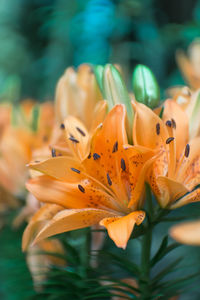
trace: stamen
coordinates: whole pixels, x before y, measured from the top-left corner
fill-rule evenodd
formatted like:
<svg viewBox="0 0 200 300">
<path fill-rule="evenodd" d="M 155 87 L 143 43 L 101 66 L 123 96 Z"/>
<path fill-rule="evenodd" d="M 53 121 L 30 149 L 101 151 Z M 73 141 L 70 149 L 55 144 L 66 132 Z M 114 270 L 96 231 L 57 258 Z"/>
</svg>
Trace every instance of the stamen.
<svg viewBox="0 0 200 300">
<path fill-rule="evenodd" d="M 126 170 L 126 166 L 125 161 L 122 157 L 121 160 L 121 167 L 124 172 Z"/>
<path fill-rule="evenodd" d="M 71 170 L 79 174 L 80 174 L 80 170 L 79 170 L 75 168 L 71 168 Z"/>
<path fill-rule="evenodd" d="M 79 143 L 79 141 L 75 138 L 72 136 L 70 136 L 69 139 L 70 140 L 75 143 Z"/>
<path fill-rule="evenodd" d="M 98 160 L 101 156 L 99 154 L 95 153 L 94 152 L 93 157 L 94 160 Z"/>
<path fill-rule="evenodd" d="M 167 137 L 166 144 L 170 144 L 174 139 L 174 137 L 169 137 L 168 139 Z"/>
<path fill-rule="evenodd" d="M 112 154 L 113 153 L 114 153 L 118 151 L 118 142 L 117 140 L 113 146 Z"/>
<path fill-rule="evenodd" d="M 92 158 L 91 157 L 91 151 L 88 156 L 88 159 Z"/>
<path fill-rule="evenodd" d="M 62 122 L 60 125 L 60 129 L 65 129 L 65 126 Z"/>
<path fill-rule="evenodd" d="M 85 190 L 83 186 L 79 184 L 78 187 L 79 190 L 83 193 L 85 193 Z"/>
<path fill-rule="evenodd" d="M 56 151 L 53 147 L 51 151 L 52 157 L 56 157 Z"/>
<path fill-rule="evenodd" d="M 112 182 L 110 178 L 109 173 L 107 173 L 107 180 L 109 185 L 111 186 L 112 184 Z"/>
<path fill-rule="evenodd" d="M 188 143 L 185 148 L 185 157 L 187 158 L 189 156 L 190 150 L 190 145 Z"/>
<path fill-rule="evenodd" d="M 175 130 L 176 128 L 176 123 L 174 119 L 172 117 L 171 122 L 172 122 L 172 126 Z"/>
<path fill-rule="evenodd" d="M 78 127 L 76 127 L 77 131 L 83 136 L 87 136 L 86 135 L 83 130 Z"/>
<path fill-rule="evenodd" d="M 166 126 L 171 127 L 172 127 L 172 122 L 169 120 L 167 120 L 165 124 Z"/>
<path fill-rule="evenodd" d="M 156 132 L 158 136 L 160 133 L 160 123 L 157 123 L 156 126 Z"/>
</svg>

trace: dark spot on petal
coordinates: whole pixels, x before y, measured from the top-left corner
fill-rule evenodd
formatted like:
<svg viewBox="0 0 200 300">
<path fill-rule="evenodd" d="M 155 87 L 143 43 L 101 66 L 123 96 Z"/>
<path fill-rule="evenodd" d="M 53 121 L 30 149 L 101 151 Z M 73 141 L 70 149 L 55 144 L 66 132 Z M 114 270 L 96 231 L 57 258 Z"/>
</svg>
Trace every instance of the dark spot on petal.
<svg viewBox="0 0 200 300">
<path fill-rule="evenodd" d="M 121 167 L 124 172 L 126 170 L 126 166 L 125 161 L 122 157 L 121 160 Z"/>
<path fill-rule="evenodd" d="M 112 154 L 113 153 L 114 153 L 118 151 L 118 142 L 117 140 L 113 146 Z"/>
<path fill-rule="evenodd" d="M 188 157 L 190 152 L 190 145 L 188 143 L 185 148 L 185 157 Z"/>
<path fill-rule="evenodd" d="M 71 168 L 71 170 L 79 174 L 80 174 L 80 170 L 79 170 L 75 168 Z"/>
<path fill-rule="evenodd" d="M 158 136 L 160 133 L 160 123 L 157 123 L 156 126 L 156 132 Z"/>
<path fill-rule="evenodd" d="M 78 187 L 79 190 L 83 193 L 85 193 L 85 190 L 83 186 L 79 184 Z"/>
<path fill-rule="evenodd" d="M 174 139 L 174 137 L 169 137 L 168 139 L 167 137 L 166 144 L 167 144 L 171 143 Z"/>
<path fill-rule="evenodd" d="M 94 160 L 98 160 L 101 156 L 99 154 L 95 153 L 94 152 L 93 157 Z"/>
<path fill-rule="evenodd" d="M 72 136 L 70 136 L 69 139 L 70 140 L 75 143 L 79 143 L 79 141 L 75 138 Z"/>
<path fill-rule="evenodd" d="M 107 173 L 107 180 L 109 185 L 111 186 L 112 184 L 112 182 L 110 178 L 109 173 Z"/>
<path fill-rule="evenodd" d="M 53 148 L 52 147 L 51 153 L 52 157 L 56 157 L 56 150 Z"/>
<path fill-rule="evenodd" d="M 86 136 L 85 132 L 81 129 L 78 127 L 76 127 L 77 131 L 83 136 Z"/>
<path fill-rule="evenodd" d="M 91 151 L 88 156 L 88 159 L 92 158 L 91 157 Z"/>
<path fill-rule="evenodd" d="M 60 129 L 65 129 L 65 125 L 62 123 L 61 122 Z"/>
</svg>

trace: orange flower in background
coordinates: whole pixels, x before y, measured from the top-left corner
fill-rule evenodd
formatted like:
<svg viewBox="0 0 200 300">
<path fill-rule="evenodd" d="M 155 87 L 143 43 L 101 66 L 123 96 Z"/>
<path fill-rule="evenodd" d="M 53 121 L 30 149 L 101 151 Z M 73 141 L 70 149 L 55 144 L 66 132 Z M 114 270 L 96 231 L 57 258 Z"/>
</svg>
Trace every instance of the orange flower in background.
<svg viewBox="0 0 200 300">
<path fill-rule="evenodd" d="M 28 171 L 26 164 L 30 162 L 34 150 L 48 144 L 53 124 L 53 107 L 51 103 L 46 103 L 39 106 L 32 101 L 25 101 L 18 107 L 12 107 L 11 116 L 11 123 L 7 125 L 2 135 L 0 142 L 0 183 L 9 193 L 16 195 L 23 195 L 24 191 L 24 183 L 28 177 Z"/>
<path fill-rule="evenodd" d="M 179 68 L 183 75 L 186 81 L 193 90 L 200 88 L 200 40 L 198 39 L 197 39 L 189 45 L 188 54 L 187 56 L 182 50 L 178 50 L 176 54 L 176 60 Z"/>
<path fill-rule="evenodd" d="M 32 241 L 37 242 L 47 237 L 64 232 L 94 225 L 99 223 L 107 228 L 110 237 L 118 247 L 126 248 L 127 243 L 135 224 L 139 225 L 143 220 L 146 214 L 141 210 L 143 198 L 141 197 L 145 178 L 145 172 L 154 159 L 155 151 L 148 150 L 143 147 L 127 145 L 127 139 L 125 126 L 126 111 L 124 105 L 116 105 L 109 113 L 104 121 L 103 125 L 99 126 L 90 142 L 89 149 L 85 144 L 85 129 L 83 125 L 70 122 L 68 128 L 70 128 L 68 138 L 71 144 L 72 150 L 80 156 L 83 161 L 68 157 L 55 157 L 40 163 L 32 163 L 29 167 L 44 174 L 28 181 L 27 186 L 28 190 L 41 202 L 47 203 L 34 215 L 24 233 L 23 238 L 23 249 L 25 250 Z M 86 153 L 85 147 L 88 149 L 87 158 L 83 159 Z"/>
<path fill-rule="evenodd" d="M 150 109 L 143 104 L 134 102 L 133 106 L 135 110 L 134 129 L 133 138 L 135 144 L 143 146 L 153 150 L 159 149 L 162 153 L 152 165 L 147 175 L 147 179 L 159 203 L 163 207 L 173 209 L 189 203 L 199 201 L 200 199 L 200 188 L 194 189 L 200 182 L 200 168 L 199 170 L 200 156 L 199 152 L 200 146 L 200 136 L 189 140 L 189 123 L 188 116 L 176 102 L 172 100 L 166 100 L 164 104 L 164 111 L 162 120 Z"/>
<path fill-rule="evenodd" d="M 170 229 L 170 234 L 172 238 L 176 240 L 180 243 L 190 245 L 196 246 L 200 246 L 200 221 L 198 220 L 199 221 L 194 221 L 182 223 L 174 226 Z"/>
</svg>

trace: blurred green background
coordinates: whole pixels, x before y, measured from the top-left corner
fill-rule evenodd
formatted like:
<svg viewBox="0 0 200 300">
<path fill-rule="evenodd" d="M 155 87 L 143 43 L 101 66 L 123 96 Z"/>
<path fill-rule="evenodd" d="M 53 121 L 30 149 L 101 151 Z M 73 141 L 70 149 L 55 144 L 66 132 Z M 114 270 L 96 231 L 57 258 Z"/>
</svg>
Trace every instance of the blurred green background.
<svg viewBox="0 0 200 300">
<path fill-rule="evenodd" d="M 200 35 L 200 1 L 194 0 L 76 0 L 20 0 L 16 1 L 10 0 L 1 0 L 0 5 L 0 91 L 2 100 L 8 96 L 14 100 L 18 100 L 22 98 L 31 97 L 41 101 L 45 99 L 53 99 L 56 82 L 67 66 L 72 65 L 76 66 L 84 62 L 103 64 L 109 62 L 122 64 L 125 75 L 127 79 L 137 63 L 145 64 L 151 68 L 157 77 L 162 89 L 172 84 L 183 83 L 176 66 L 174 54 L 177 47 L 186 48 L 191 41 Z"/>
</svg>

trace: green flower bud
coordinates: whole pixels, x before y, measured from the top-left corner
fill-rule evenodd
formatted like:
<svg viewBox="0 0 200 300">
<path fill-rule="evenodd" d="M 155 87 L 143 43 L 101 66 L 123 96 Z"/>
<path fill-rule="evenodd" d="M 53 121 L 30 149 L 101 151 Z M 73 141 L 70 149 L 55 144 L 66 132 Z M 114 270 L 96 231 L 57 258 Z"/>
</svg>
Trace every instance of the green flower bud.
<svg viewBox="0 0 200 300">
<path fill-rule="evenodd" d="M 103 94 L 103 87 L 102 83 L 103 79 L 103 73 L 104 67 L 100 65 L 97 65 L 93 66 L 93 69 L 97 83 L 102 94 Z"/>
<path fill-rule="evenodd" d="M 158 106 L 160 98 L 160 90 L 156 79 L 152 71 L 147 67 L 143 65 L 138 65 L 135 69 L 133 73 L 132 81 L 135 97 L 137 101 L 142 103 L 153 109 L 154 108 Z"/>
</svg>

